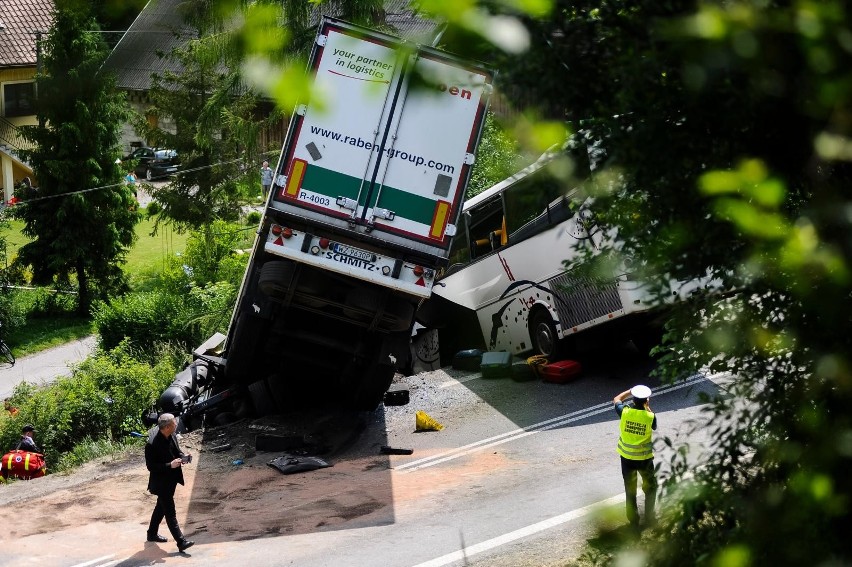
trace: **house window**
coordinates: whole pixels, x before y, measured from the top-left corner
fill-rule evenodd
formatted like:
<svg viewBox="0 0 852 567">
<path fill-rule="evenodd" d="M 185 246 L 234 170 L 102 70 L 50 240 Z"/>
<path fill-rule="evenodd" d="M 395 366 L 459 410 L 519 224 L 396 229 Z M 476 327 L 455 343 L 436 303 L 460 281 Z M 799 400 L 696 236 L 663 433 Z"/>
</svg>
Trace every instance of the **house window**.
<svg viewBox="0 0 852 567">
<path fill-rule="evenodd" d="M 3 112 L 5 117 L 27 116 L 35 114 L 35 82 L 21 82 L 19 83 L 3 83 Z"/>
</svg>

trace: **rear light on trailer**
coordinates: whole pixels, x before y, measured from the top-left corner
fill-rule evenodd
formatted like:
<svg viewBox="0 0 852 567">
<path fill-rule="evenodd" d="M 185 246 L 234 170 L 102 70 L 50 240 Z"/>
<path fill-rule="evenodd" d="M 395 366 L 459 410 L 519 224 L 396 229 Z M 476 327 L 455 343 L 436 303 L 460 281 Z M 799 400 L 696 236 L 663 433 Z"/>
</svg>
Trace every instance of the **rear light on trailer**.
<svg viewBox="0 0 852 567">
<path fill-rule="evenodd" d="M 414 266 L 413 271 L 414 275 L 419 277 L 423 275 L 425 271 L 426 270 L 422 267 L 424 266 L 422 266 L 418 265 Z"/>
<path fill-rule="evenodd" d="M 270 230 L 274 236 L 278 236 L 289 239 L 293 236 L 293 232 L 291 228 L 287 227 L 283 227 L 277 224 L 273 224 Z"/>
<path fill-rule="evenodd" d="M 319 239 L 319 244 L 320 248 L 324 249 L 328 248 L 330 244 L 330 240 L 327 238 L 325 238 L 324 237 Z"/>
</svg>

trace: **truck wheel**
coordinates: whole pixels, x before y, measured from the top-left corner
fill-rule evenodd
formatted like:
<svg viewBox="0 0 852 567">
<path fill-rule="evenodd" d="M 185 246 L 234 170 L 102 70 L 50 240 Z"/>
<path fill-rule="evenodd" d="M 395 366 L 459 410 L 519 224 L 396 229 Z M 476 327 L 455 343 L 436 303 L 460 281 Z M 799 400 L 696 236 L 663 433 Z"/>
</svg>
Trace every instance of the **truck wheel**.
<svg viewBox="0 0 852 567">
<path fill-rule="evenodd" d="M 555 325 L 549 313 L 543 309 L 536 309 L 531 316 L 529 328 L 532 346 L 537 353 L 550 357 L 556 355 L 558 344 L 558 338 Z"/>
<path fill-rule="evenodd" d="M 286 294 L 291 284 L 295 268 L 294 262 L 289 261 L 268 261 L 262 266 L 258 280 L 258 287 L 262 293 L 271 299 L 282 299 Z"/>
<path fill-rule="evenodd" d="M 277 373 L 274 373 L 267 377 L 266 381 L 268 389 L 272 396 L 274 404 L 277 406 L 280 411 L 284 411 L 288 404 L 288 385 L 284 377 Z"/>
<path fill-rule="evenodd" d="M 412 361 L 408 368 L 405 369 L 407 375 L 436 370 L 440 368 L 440 354 L 439 331 L 436 329 L 421 329 L 411 340 Z"/>
<path fill-rule="evenodd" d="M 276 413 L 276 408 L 271 394 L 265 380 L 260 380 L 249 385 L 248 388 L 254 407 L 258 416 L 262 416 Z"/>
<path fill-rule="evenodd" d="M 355 409 L 365 411 L 374 411 L 383 400 L 384 394 L 391 385 L 395 373 L 395 369 L 392 365 L 382 364 L 374 364 L 366 374 L 361 385 L 356 389 L 354 403 Z"/>
</svg>

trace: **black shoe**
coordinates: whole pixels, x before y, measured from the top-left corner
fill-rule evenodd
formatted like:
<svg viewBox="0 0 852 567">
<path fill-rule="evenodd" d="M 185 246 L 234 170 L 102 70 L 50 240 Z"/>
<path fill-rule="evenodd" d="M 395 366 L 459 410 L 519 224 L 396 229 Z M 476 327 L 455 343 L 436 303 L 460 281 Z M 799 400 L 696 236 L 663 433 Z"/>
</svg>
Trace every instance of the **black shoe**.
<svg viewBox="0 0 852 567">
<path fill-rule="evenodd" d="M 185 537 L 177 542 L 178 548 L 180 552 L 182 552 L 194 545 L 194 541 L 188 540 Z"/>
<path fill-rule="evenodd" d="M 166 542 L 169 540 L 167 538 L 162 536 L 159 534 L 148 534 L 147 537 L 147 541 L 150 542 L 157 542 L 161 543 Z"/>
</svg>

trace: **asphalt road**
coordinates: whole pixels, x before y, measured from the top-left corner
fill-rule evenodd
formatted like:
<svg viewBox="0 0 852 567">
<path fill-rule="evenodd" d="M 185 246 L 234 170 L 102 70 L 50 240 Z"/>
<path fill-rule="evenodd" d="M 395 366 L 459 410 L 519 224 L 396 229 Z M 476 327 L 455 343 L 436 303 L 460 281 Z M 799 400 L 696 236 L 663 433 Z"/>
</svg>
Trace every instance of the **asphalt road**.
<svg viewBox="0 0 852 567">
<path fill-rule="evenodd" d="M 61 567 L 120 565 L 126 567 L 165 563 L 185 565 L 330 566 L 433 567 L 469 565 L 507 566 L 557 566 L 578 555 L 599 523 L 624 524 L 623 490 L 615 447 L 619 429 L 611 398 L 639 382 L 653 387 L 652 404 L 660 424 L 657 436 L 675 436 L 699 415 L 698 393 L 716 390 L 716 382 L 703 376 L 692 376 L 675 385 L 662 385 L 648 378 L 649 364 L 628 351 L 615 349 L 584 358 L 585 375 L 570 384 L 558 385 L 539 381 L 485 380 L 477 373 L 444 369 L 407 377 L 394 387 L 409 389 L 411 404 L 378 409 L 348 453 L 339 455 L 334 467 L 306 475 L 281 495 L 281 506 L 261 512 L 269 526 L 288 526 L 295 516 L 308 517 L 302 528 L 273 530 L 234 538 L 192 529 L 202 508 L 220 504 L 204 498 L 212 487 L 196 487 L 188 491 L 188 515 L 180 520 L 197 544 L 185 555 L 176 554 L 172 545 L 157 546 L 138 542 L 139 524 L 127 525 L 120 538 L 78 538 L 87 530 L 44 534 L 18 541 L 18 549 L 46 545 L 72 550 Z M 354 471 L 345 469 L 347 454 L 355 460 L 377 454 L 380 445 L 413 449 L 413 455 L 376 456 L 372 465 Z M 441 431 L 415 432 L 415 410 L 422 410 L 445 426 Z M 238 505 L 218 521 L 240 523 Z M 672 455 L 658 443 L 657 461 L 666 463 Z"/>
<path fill-rule="evenodd" d="M 82 361 L 91 354 L 96 345 L 96 339 L 93 335 L 83 339 L 75 341 L 31 355 L 17 359 L 16 364 L 9 368 L 0 368 L 0 397 L 5 398 L 10 396 L 16 385 L 24 381 L 41 385 L 50 382 L 63 375 L 70 375 L 70 367 Z"/>
</svg>

